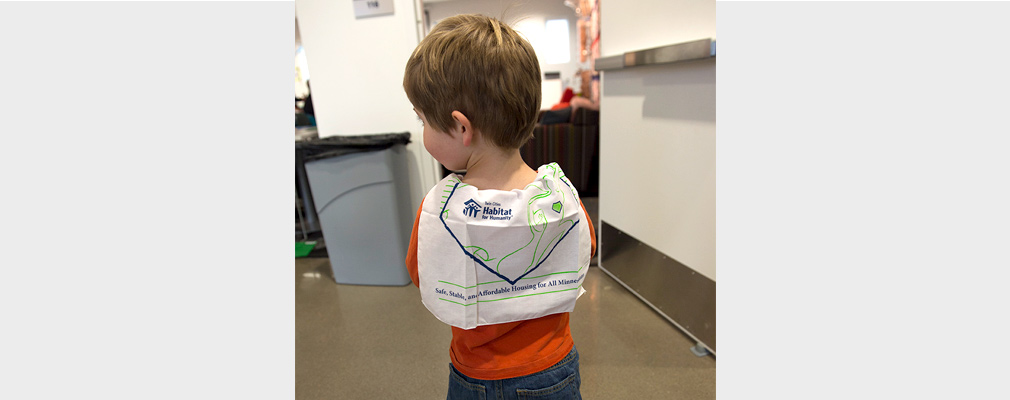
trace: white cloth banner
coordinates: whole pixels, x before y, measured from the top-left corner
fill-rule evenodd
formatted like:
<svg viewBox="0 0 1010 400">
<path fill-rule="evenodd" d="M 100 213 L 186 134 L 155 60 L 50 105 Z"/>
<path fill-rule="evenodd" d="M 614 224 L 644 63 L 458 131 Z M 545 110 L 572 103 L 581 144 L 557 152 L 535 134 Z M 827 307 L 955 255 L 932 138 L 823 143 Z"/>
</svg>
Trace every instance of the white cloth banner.
<svg viewBox="0 0 1010 400">
<path fill-rule="evenodd" d="M 486 325 L 525 320 L 573 310 L 576 300 L 584 291 L 581 286 L 587 272 L 591 255 L 590 229 L 577 192 L 555 162 L 539 167 L 537 179 L 522 190 L 480 190 L 462 182 L 458 175 L 452 174 L 440 181 L 425 197 L 418 228 L 418 263 L 419 285 L 423 304 L 442 322 L 465 329 Z"/>
</svg>

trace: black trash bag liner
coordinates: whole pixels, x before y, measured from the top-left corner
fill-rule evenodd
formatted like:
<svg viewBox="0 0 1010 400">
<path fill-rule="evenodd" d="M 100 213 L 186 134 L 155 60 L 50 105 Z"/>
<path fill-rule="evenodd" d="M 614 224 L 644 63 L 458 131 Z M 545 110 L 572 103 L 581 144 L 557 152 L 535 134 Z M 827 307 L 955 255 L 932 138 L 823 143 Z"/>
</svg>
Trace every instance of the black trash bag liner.
<svg viewBox="0 0 1010 400">
<path fill-rule="evenodd" d="M 410 132 L 348 136 L 334 136 L 295 142 L 296 150 L 300 150 L 304 156 L 306 162 L 316 160 L 345 155 L 359 152 L 378 151 L 400 144 L 407 145 L 410 141 Z"/>
</svg>

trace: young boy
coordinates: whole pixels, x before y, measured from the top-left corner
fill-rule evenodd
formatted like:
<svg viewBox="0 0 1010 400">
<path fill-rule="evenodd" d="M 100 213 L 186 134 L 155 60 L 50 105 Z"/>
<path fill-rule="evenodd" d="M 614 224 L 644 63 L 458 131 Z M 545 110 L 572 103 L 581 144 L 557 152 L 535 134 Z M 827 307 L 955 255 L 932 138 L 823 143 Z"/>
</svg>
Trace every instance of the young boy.
<svg viewBox="0 0 1010 400">
<path fill-rule="evenodd" d="M 555 162 L 532 170 L 521 158 L 519 148 L 531 138 L 541 99 L 541 72 L 533 48 L 516 31 L 495 19 L 477 15 L 458 15 L 441 21 L 418 46 L 406 64 L 403 87 L 423 125 L 423 141 L 428 152 L 449 170 L 465 171 L 465 175 L 449 174 L 426 195 L 415 220 L 406 263 L 412 280 L 420 289 L 423 304 L 440 320 L 451 325 L 449 398 L 580 398 L 578 357 L 569 328 L 569 319 L 596 246 L 594 229 L 576 192 Z"/>
</svg>

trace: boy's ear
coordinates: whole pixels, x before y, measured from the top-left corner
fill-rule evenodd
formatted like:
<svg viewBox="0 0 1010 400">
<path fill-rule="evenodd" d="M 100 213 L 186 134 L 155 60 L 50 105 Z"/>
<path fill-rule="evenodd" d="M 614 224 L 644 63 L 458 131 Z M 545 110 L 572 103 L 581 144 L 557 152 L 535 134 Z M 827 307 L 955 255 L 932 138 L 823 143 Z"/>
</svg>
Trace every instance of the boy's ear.
<svg viewBox="0 0 1010 400">
<path fill-rule="evenodd" d="M 462 136 L 464 146 L 469 147 L 474 139 L 474 132 L 471 123 L 467 117 L 459 111 L 455 110 L 451 114 L 456 124 L 456 128 Z"/>
</svg>

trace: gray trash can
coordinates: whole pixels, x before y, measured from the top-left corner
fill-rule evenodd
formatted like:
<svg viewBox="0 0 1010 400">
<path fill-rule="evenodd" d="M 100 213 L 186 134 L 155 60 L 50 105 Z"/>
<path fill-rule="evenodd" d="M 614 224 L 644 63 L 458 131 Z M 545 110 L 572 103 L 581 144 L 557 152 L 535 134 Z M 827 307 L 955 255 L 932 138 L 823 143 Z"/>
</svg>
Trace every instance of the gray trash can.
<svg viewBox="0 0 1010 400">
<path fill-rule="evenodd" d="M 414 216 L 408 192 L 406 145 L 411 134 L 405 132 L 400 134 L 349 136 L 336 136 L 296 143 L 296 148 L 304 154 L 306 172 L 334 277 L 337 283 L 368 285 L 405 285 L 411 282 L 404 263 Z"/>
</svg>

